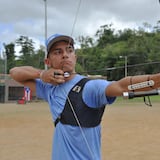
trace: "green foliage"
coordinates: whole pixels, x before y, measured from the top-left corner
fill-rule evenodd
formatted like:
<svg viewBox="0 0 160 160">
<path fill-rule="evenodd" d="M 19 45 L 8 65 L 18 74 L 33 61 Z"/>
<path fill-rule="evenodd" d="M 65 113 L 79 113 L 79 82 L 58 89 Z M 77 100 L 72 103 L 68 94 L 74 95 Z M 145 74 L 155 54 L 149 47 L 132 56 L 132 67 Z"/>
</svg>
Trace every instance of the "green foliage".
<svg viewBox="0 0 160 160">
<path fill-rule="evenodd" d="M 160 21 L 158 21 L 156 25 L 152 27 L 149 23 L 144 23 L 143 26 L 138 28 L 137 30 L 133 29 L 127 29 L 115 31 L 112 24 L 107 24 L 100 27 L 97 31 L 94 37 L 84 36 L 77 37 L 80 44 L 80 48 L 76 49 L 77 59 L 76 71 L 79 73 L 92 74 L 107 76 L 108 79 L 113 80 L 117 80 L 124 77 L 125 61 L 125 57 L 127 57 L 127 70 L 128 75 L 146 74 L 150 74 L 159 72 L 160 64 Z M 14 66 L 29 65 L 39 68 L 44 69 L 44 58 L 45 56 L 44 47 L 41 46 L 39 50 L 35 50 L 34 46 L 34 42 L 26 36 L 21 36 L 16 40 L 15 44 L 12 43 L 5 45 L 7 56 L 7 65 L 8 70 Z M 15 55 L 15 47 L 17 44 L 21 49 L 17 58 Z M 0 63 L 5 63 L 1 59 Z"/>
<path fill-rule="evenodd" d="M 108 44 L 111 44 L 117 41 L 115 40 L 117 39 L 115 35 L 114 34 L 114 29 L 110 27 L 112 27 L 112 24 L 108 24 L 110 25 L 106 25 L 100 26 L 100 31 L 99 29 L 96 33 L 96 37 L 98 37 L 98 41 L 97 39 L 98 42 L 97 47 L 103 48 L 104 47 Z"/>
<path fill-rule="evenodd" d="M 14 49 L 15 51 L 15 44 L 13 43 L 11 43 L 9 44 L 6 45 L 5 43 L 4 45 L 7 61 L 7 73 L 9 73 L 9 69 L 15 66 L 16 65 L 15 61 L 15 57 L 16 57 L 14 53 L 15 53 Z"/>
<path fill-rule="evenodd" d="M 4 74 L 5 72 L 5 61 L 2 59 L 0 59 L 0 74 Z"/>
<path fill-rule="evenodd" d="M 16 44 L 21 47 L 21 49 L 19 53 L 21 53 L 21 55 L 19 57 L 19 61 L 20 65 L 34 65 L 33 61 L 35 52 L 34 51 L 34 42 L 32 40 L 25 36 L 19 36 L 21 37 L 16 40 Z"/>
</svg>

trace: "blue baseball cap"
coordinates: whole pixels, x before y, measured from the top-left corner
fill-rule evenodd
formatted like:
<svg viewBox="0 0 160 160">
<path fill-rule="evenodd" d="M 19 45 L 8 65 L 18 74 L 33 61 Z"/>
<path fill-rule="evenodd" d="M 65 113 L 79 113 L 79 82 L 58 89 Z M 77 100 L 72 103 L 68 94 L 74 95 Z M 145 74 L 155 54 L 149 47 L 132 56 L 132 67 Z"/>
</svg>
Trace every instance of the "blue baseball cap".
<svg viewBox="0 0 160 160">
<path fill-rule="evenodd" d="M 52 46 L 56 43 L 60 41 L 65 41 L 72 45 L 73 47 L 74 42 L 73 38 L 69 36 L 59 34 L 55 34 L 51 36 L 47 39 L 46 43 L 47 51 L 48 54 Z"/>
</svg>

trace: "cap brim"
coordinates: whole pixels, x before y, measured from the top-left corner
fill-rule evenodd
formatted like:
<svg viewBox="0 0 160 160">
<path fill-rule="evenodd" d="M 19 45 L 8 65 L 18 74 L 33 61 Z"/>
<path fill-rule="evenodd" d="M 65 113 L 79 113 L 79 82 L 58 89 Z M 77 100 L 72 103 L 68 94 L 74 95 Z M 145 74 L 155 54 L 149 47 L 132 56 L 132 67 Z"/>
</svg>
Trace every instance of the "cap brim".
<svg viewBox="0 0 160 160">
<path fill-rule="evenodd" d="M 74 44 L 74 41 L 71 37 L 67 36 L 62 36 L 64 35 L 57 37 L 51 40 L 47 46 L 47 52 L 49 53 L 50 50 L 52 46 L 56 43 L 61 41 L 65 41 L 72 45 Z"/>
</svg>

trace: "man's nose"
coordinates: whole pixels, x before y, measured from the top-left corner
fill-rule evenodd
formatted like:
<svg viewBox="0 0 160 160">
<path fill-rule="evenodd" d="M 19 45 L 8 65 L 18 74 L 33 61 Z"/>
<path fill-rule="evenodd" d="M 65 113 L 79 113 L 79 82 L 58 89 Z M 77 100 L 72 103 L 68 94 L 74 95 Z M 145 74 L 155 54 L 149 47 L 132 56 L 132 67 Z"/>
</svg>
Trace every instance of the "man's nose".
<svg viewBox="0 0 160 160">
<path fill-rule="evenodd" d="M 67 50 L 63 50 L 63 57 L 68 57 L 68 53 Z"/>
</svg>

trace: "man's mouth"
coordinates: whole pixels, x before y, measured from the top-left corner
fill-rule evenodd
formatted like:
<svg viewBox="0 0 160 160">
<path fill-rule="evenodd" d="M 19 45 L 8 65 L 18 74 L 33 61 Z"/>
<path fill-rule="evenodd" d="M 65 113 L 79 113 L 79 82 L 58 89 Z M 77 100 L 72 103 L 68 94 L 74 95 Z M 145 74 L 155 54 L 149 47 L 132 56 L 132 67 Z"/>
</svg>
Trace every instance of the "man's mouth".
<svg viewBox="0 0 160 160">
<path fill-rule="evenodd" d="M 71 65 L 71 62 L 69 61 L 63 61 L 62 64 L 62 66 L 69 65 Z"/>
</svg>

